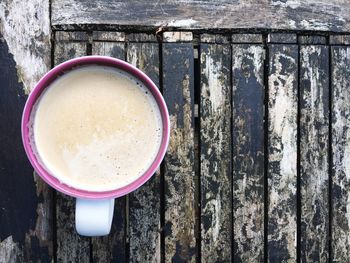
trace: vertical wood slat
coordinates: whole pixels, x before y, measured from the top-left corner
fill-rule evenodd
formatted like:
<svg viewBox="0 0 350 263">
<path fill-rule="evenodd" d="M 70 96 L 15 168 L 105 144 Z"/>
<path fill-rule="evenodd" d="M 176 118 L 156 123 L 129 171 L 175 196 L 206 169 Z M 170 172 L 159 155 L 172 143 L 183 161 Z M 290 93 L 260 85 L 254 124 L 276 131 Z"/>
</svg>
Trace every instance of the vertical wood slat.
<svg viewBox="0 0 350 263">
<path fill-rule="evenodd" d="M 296 262 L 297 210 L 297 137 L 298 93 L 298 46 L 294 44 L 269 44 L 268 100 L 268 176 L 268 242 L 267 257 L 269 262 Z"/>
<path fill-rule="evenodd" d="M 332 262 L 349 262 L 350 258 L 350 180 L 350 104 L 350 47 L 331 47 L 332 65 L 332 119 L 332 158 L 333 162 L 332 167 L 332 239 Z"/>
<path fill-rule="evenodd" d="M 160 262 L 160 186 L 160 172 L 159 169 L 148 182 L 135 191 L 129 194 L 129 232 L 130 262 Z M 149 76 L 159 88 L 159 49 L 156 37 L 155 35 L 137 34 L 128 35 L 127 54 L 127 61 L 141 70 Z"/>
<path fill-rule="evenodd" d="M 301 206 L 301 221 L 300 238 L 301 262 L 328 262 L 329 258 L 328 252 L 329 218 L 329 208 L 328 195 L 329 189 L 328 160 L 329 142 L 328 138 L 329 122 L 329 68 L 328 47 L 319 45 L 310 45 L 306 46 L 302 45 L 300 48 L 300 154 L 300 184 Z"/>
<path fill-rule="evenodd" d="M 264 64 L 265 52 L 261 44 L 233 44 L 232 47 L 232 101 L 233 123 L 232 127 L 233 165 L 233 213 L 234 249 L 233 253 L 235 262 L 262 262 L 264 255 L 264 122 Z"/>
<path fill-rule="evenodd" d="M 8 45 L 0 32 L 0 146 L 0 179 L 1 183 L 0 190 L 0 262 L 49 262 L 53 260 L 53 238 L 52 219 L 53 209 L 52 195 L 53 191 L 45 182 L 34 173 L 23 147 L 21 137 L 21 121 L 22 113 L 27 97 L 25 94 L 25 87 L 17 71 L 19 66 L 10 52 Z M 43 62 L 35 65 L 40 66 L 46 71 L 50 65 Z M 37 81 L 37 79 L 28 79 L 25 81 Z"/>
<path fill-rule="evenodd" d="M 166 38 L 170 43 L 163 43 L 163 93 L 169 110 L 171 125 L 171 131 L 169 147 L 165 159 L 165 172 L 164 176 L 165 188 L 165 223 L 164 227 L 165 245 L 165 262 L 194 262 L 197 250 L 195 235 L 195 212 L 196 208 L 195 199 L 194 144 L 194 115 L 193 111 L 194 107 L 194 54 L 193 47 L 191 42 L 177 42 L 176 34 Z"/>
<path fill-rule="evenodd" d="M 56 218 L 57 240 L 57 262 L 89 262 L 90 258 L 90 238 L 80 236 L 76 233 L 75 226 L 75 198 L 70 197 L 58 192 L 56 194 Z M 87 49 L 87 35 L 83 32 L 56 32 L 55 37 L 56 38 L 54 54 L 54 63 L 56 65 L 72 58 L 86 55 Z"/>
<path fill-rule="evenodd" d="M 92 252 L 93 262 L 110 262 L 112 261 L 125 262 L 127 254 L 126 247 L 126 196 L 115 199 L 114 214 L 111 231 L 109 235 L 102 237 L 92 237 Z M 121 32 L 93 32 L 92 55 L 102 55 L 109 56 L 123 60 L 125 60 L 126 53 L 125 48 L 125 34 Z"/>
<path fill-rule="evenodd" d="M 201 179 L 201 257 L 204 262 L 227 262 L 231 261 L 232 215 L 232 189 L 231 152 L 231 82 L 230 78 L 231 54 L 231 50 L 229 44 L 202 43 L 210 38 L 207 37 L 200 42 L 200 73 L 201 81 L 200 104 L 200 153 L 201 159 L 200 163 Z"/>
</svg>

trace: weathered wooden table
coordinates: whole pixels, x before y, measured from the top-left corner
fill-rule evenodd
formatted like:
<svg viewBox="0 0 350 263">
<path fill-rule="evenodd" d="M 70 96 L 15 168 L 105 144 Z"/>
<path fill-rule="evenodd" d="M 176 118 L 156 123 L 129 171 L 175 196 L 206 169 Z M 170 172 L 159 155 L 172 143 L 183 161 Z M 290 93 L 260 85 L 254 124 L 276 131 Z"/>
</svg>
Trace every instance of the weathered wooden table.
<svg viewBox="0 0 350 263">
<path fill-rule="evenodd" d="M 200 1 L 106 1 L 40 0 L 22 1 L 1 0 L 0 6 L 0 262 L 290 262 L 350 262 L 350 34 L 350 5 L 346 0 L 328 1 L 264 1 L 248 3 L 224 0 L 219 3 Z M 77 235 L 74 229 L 74 200 L 51 189 L 34 174 L 21 145 L 20 120 L 26 97 L 37 80 L 51 67 L 70 58 L 94 54 L 116 57 L 132 63 L 148 74 L 161 90 L 169 107 L 172 128 L 169 149 L 161 168 L 151 180 L 135 192 L 116 200 L 115 215 L 111 235 L 99 238 L 86 238 Z"/>
</svg>

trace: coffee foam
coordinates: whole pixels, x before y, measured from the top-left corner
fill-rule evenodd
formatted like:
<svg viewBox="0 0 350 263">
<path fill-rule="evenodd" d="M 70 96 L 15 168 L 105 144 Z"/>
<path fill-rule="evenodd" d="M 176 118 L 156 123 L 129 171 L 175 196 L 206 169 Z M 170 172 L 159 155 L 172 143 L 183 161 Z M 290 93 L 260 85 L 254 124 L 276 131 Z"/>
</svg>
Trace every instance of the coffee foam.
<svg viewBox="0 0 350 263">
<path fill-rule="evenodd" d="M 75 188 L 90 191 L 107 191 L 116 189 L 130 184 L 146 172 L 153 162 L 159 150 L 162 137 L 162 124 L 161 115 L 157 104 L 151 92 L 139 81 L 132 76 L 115 68 L 95 65 L 81 67 L 65 74 L 52 83 L 43 93 L 37 101 L 33 108 L 29 124 L 30 140 L 33 151 L 41 165 L 52 175 L 63 183 Z M 143 112 L 137 112 L 137 106 L 133 114 L 135 123 L 130 123 L 129 114 L 125 108 L 120 108 L 121 115 L 125 117 L 127 121 L 122 125 L 119 123 L 111 125 L 112 129 L 103 122 L 101 126 L 91 127 L 95 130 L 89 138 L 85 141 L 78 137 L 79 143 L 75 144 L 70 141 L 60 141 L 56 144 L 47 142 L 37 135 L 44 126 L 36 117 L 48 113 L 40 111 L 40 107 L 44 107 L 49 112 L 54 112 L 52 119 L 58 114 L 47 105 L 56 104 L 57 94 L 61 94 L 59 88 L 68 90 L 64 85 L 68 83 L 71 77 L 78 74 L 82 77 L 94 79 L 94 74 L 100 74 L 104 78 L 111 77 L 111 83 L 116 84 L 127 81 L 132 91 L 126 91 L 131 102 L 137 97 L 137 103 L 141 103 Z M 56 160 L 46 153 L 60 150 L 61 156 Z M 92 99 L 88 96 L 93 96 L 96 89 L 90 94 L 92 88 L 88 88 L 85 97 Z M 52 139 L 49 133 L 41 132 L 48 140 Z M 78 114 L 81 109 L 72 107 L 74 114 Z M 48 120 L 53 125 L 59 125 L 61 120 L 56 122 Z M 137 119 L 137 115 L 144 117 L 148 120 Z M 61 149 L 52 149 L 53 144 Z M 73 122 L 72 126 L 77 130 L 77 125 Z M 118 87 L 119 91 L 125 92 L 122 87 Z M 88 111 L 82 117 L 90 116 Z M 47 129 L 52 129 L 51 125 L 47 125 Z M 141 127 L 137 128 L 138 123 L 142 123 Z M 106 116 L 113 117 L 113 113 Z M 121 126 L 119 130 L 113 128 Z M 67 119 L 72 118 L 67 114 Z M 97 116 L 92 113 L 92 118 Z M 64 117 L 61 123 L 65 123 Z M 64 101 L 69 100 L 68 96 Z M 90 125 L 86 130 L 91 129 Z M 70 133 L 67 130 L 62 132 Z M 115 109 L 111 105 L 111 110 Z M 148 130 L 152 127 L 153 131 Z M 84 84 L 88 86 L 89 82 Z M 62 114 L 68 113 L 63 111 Z"/>
</svg>

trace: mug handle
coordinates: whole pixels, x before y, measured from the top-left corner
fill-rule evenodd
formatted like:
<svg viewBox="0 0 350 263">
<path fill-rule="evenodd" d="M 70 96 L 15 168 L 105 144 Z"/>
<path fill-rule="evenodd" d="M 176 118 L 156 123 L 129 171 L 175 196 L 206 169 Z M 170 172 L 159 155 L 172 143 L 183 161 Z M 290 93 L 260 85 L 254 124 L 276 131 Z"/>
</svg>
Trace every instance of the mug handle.
<svg viewBox="0 0 350 263">
<path fill-rule="evenodd" d="M 77 198 L 76 201 L 75 218 L 75 222 L 76 230 L 80 235 L 85 236 L 101 236 L 108 235 L 110 232 L 113 215 L 114 209 L 114 199 L 105 199 L 101 200 L 83 199 Z"/>
</svg>

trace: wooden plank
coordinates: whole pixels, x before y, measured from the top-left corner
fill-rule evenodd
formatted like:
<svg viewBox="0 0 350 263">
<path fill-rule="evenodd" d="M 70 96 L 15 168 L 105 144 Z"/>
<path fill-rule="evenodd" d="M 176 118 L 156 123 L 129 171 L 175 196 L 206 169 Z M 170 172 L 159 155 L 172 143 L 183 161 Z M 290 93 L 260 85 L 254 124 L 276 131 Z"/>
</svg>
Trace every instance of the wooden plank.
<svg viewBox="0 0 350 263">
<path fill-rule="evenodd" d="M 90 256 L 90 238 L 80 236 L 76 233 L 75 226 L 75 198 L 70 197 L 58 192 L 56 194 L 56 224 L 57 232 L 56 230 L 57 242 L 57 262 L 89 262 Z M 55 65 L 56 65 L 72 58 L 86 55 L 87 47 L 87 43 L 83 41 L 85 34 L 74 34 L 63 32 L 58 32 L 56 42 L 55 40 L 54 61 Z M 59 40 L 61 39 L 68 39 L 66 40 Z"/>
<path fill-rule="evenodd" d="M 169 111 L 172 130 L 171 131 L 169 147 L 165 159 L 165 172 L 164 176 L 165 186 L 165 223 L 164 227 L 165 245 L 165 262 L 194 262 L 196 256 L 197 250 L 195 234 L 196 225 L 195 212 L 196 208 L 195 197 L 194 143 L 194 118 L 193 114 L 194 100 L 194 57 L 192 43 L 163 43 L 163 92 Z M 178 41 L 173 39 L 172 42 Z"/>
<path fill-rule="evenodd" d="M 226 28 L 224 29 L 236 28 L 257 29 L 262 28 L 266 29 L 305 30 L 347 32 L 350 28 L 350 3 L 346 0 L 329 1 L 325 0 L 314 0 L 304 1 L 300 0 L 288 1 L 251 1 L 247 4 L 246 0 L 239 0 L 235 1 L 227 0 L 216 1 L 198 0 L 174 1 L 170 0 L 162 1 L 151 1 L 135 0 L 130 2 L 122 0 L 111 1 L 105 0 L 90 1 L 52 0 L 52 22 L 53 26 L 79 24 L 94 24 L 135 26 L 162 27 L 189 29 Z"/>
<path fill-rule="evenodd" d="M 110 41 L 115 42 L 125 42 L 126 38 L 125 34 L 124 32 L 106 31 L 93 31 L 92 36 L 92 40 L 95 41 L 99 41 L 106 42 Z"/>
<path fill-rule="evenodd" d="M 33 173 L 33 169 L 28 160 L 22 145 L 20 124 L 23 110 L 26 99 L 23 85 L 17 75 L 16 64 L 7 44 L 0 33 L 0 90 L 1 94 L 0 99 L 0 165 L 1 169 L 0 176 L 1 183 L 0 200 L 0 262 L 25 262 L 50 261 L 53 259 L 52 212 L 52 191 L 37 175 Z"/>
<path fill-rule="evenodd" d="M 328 138 L 329 122 L 329 68 L 328 47 L 324 46 L 310 45 L 310 46 L 300 46 L 300 157 L 300 193 L 301 199 L 300 238 L 301 262 L 328 262 L 329 258 L 328 246 L 329 234 L 329 208 L 328 195 L 329 189 L 328 160 L 329 142 Z"/>
<path fill-rule="evenodd" d="M 163 35 L 163 41 L 166 42 L 190 42 L 194 39 L 193 38 L 192 32 L 164 32 Z"/>
<path fill-rule="evenodd" d="M 235 262 L 262 262 L 264 257 L 264 126 L 263 122 L 264 116 L 264 85 L 263 80 L 265 51 L 261 45 L 237 44 L 232 44 L 232 81 L 233 85 L 232 96 L 233 128 L 232 132 L 233 160 L 233 223 L 234 249 L 233 254 Z"/>
<path fill-rule="evenodd" d="M 230 45 L 207 44 L 201 43 L 200 46 L 201 89 L 200 102 L 200 142 L 201 200 L 201 258 L 207 262 L 227 262 L 231 261 L 232 220 L 232 185 L 231 154 L 231 82 L 230 78 L 231 56 Z"/>
<path fill-rule="evenodd" d="M 310 44 L 311 45 L 325 45 L 326 43 L 326 38 L 325 36 L 313 35 L 300 35 L 302 36 L 298 36 L 298 43 L 304 45 Z"/>
<path fill-rule="evenodd" d="M 24 151 L 22 144 L 20 126 L 23 108 L 28 94 L 38 81 L 51 67 L 51 58 L 49 6 L 49 1 L 32 0 L 30 4 L 32 9 L 28 9 L 26 2 L 5 0 L 0 2 L 0 120 L 0 178 L 1 182 L 0 201 L 0 262 L 49 262 L 53 260 L 54 254 L 53 249 L 52 208 L 52 189 L 34 174 Z M 41 15 L 35 18 L 35 10 Z"/>
<path fill-rule="evenodd" d="M 231 42 L 234 43 L 262 43 L 263 41 L 262 35 L 260 34 L 233 34 L 231 38 Z"/>
<path fill-rule="evenodd" d="M 157 171 L 155 175 L 144 185 L 135 191 L 129 194 L 129 232 L 130 262 L 160 262 L 161 253 L 160 248 L 160 171 Z M 158 43 L 154 42 L 146 43 L 138 42 L 142 41 L 156 40 L 155 36 L 143 34 L 134 34 L 127 39 L 131 39 L 137 42 L 129 42 L 127 46 L 127 61 L 140 69 L 148 75 L 158 87 L 159 85 L 159 50 Z"/>
<path fill-rule="evenodd" d="M 268 262 L 296 262 L 297 210 L 297 128 L 298 102 L 298 45 L 272 44 L 269 48 L 268 102 L 268 178 L 268 233 L 267 254 Z"/>
<path fill-rule="evenodd" d="M 292 33 L 271 33 L 267 35 L 269 36 L 268 37 L 267 42 L 270 43 L 291 43 L 289 44 L 297 43 L 297 35 Z"/>
<path fill-rule="evenodd" d="M 329 41 L 330 45 L 350 45 L 350 36 L 349 34 L 347 35 L 330 35 L 329 37 Z"/>
<path fill-rule="evenodd" d="M 331 51 L 332 57 L 332 70 L 331 74 L 332 78 L 332 156 L 332 226 L 332 255 L 331 262 L 349 262 L 350 240 L 350 154 L 350 101 L 350 92 L 349 88 L 350 84 L 350 47 L 332 47 Z"/>
<path fill-rule="evenodd" d="M 115 205 L 111 231 L 108 236 L 100 237 L 92 237 L 92 252 L 93 262 L 110 262 L 115 261 L 122 262 L 126 262 L 127 253 L 126 248 L 126 239 L 127 234 L 126 230 L 127 226 L 126 219 L 127 214 L 126 213 L 126 196 L 115 199 Z M 110 56 L 124 60 L 126 55 L 125 46 L 124 42 L 92 42 L 92 55 L 101 55 Z M 115 39 L 119 40 L 118 36 L 121 35 L 114 32 L 108 33 L 105 32 L 102 36 L 102 38 L 95 38 L 95 40 L 103 40 L 107 39 L 110 40 Z"/>
</svg>

